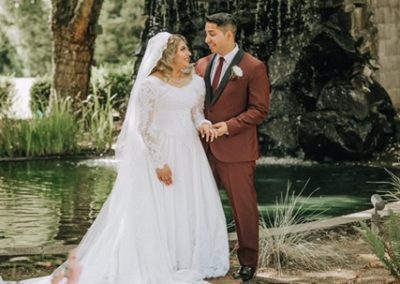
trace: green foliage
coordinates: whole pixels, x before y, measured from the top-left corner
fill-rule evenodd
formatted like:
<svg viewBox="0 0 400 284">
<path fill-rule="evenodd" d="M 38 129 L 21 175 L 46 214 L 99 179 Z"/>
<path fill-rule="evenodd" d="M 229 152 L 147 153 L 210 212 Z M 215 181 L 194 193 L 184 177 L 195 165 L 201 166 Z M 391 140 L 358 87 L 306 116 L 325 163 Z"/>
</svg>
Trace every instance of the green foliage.
<svg viewBox="0 0 400 284">
<path fill-rule="evenodd" d="M 6 115 L 11 105 L 11 101 L 12 95 L 14 91 L 14 85 L 11 80 L 7 77 L 0 77 L 0 118 L 1 118 Z"/>
<path fill-rule="evenodd" d="M 116 0 L 118 1 L 105 0 L 103 6 L 99 21 L 99 23 L 102 27 L 103 32 L 97 37 L 96 42 L 95 59 L 98 64 L 114 64 L 112 65 L 123 64 L 132 59 L 134 50 L 139 42 L 141 32 L 143 28 L 144 18 L 142 14 L 143 12 L 144 0 Z"/>
<path fill-rule="evenodd" d="M 44 117 L 35 117 L 30 120 L 16 120 L 6 119 L 0 120 L 0 157 L 6 157 L 27 156 L 25 157 L 65 154 L 74 154 L 79 152 L 80 148 L 78 144 L 79 135 L 81 131 L 79 122 L 77 121 L 76 114 L 73 113 L 72 100 L 68 98 L 62 99 L 55 97 L 51 100 L 50 107 Z"/>
<path fill-rule="evenodd" d="M 22 73 L 21 62 L 17 54 L 15 49 L 5 34 L 0 30 L 0 74 L 11 75 L 9 74 L 14 74 L 19 77 Z"/>
<path fill-rule="evenodd" d="M 49 73 L 51 64 L 51 50 L 52 46 L 50 28 L 49 30 L 50 2 L 43 0 L 36 0 L 34 1 L 2 1 L 2 6 L 0 10 L 0 30 L 8 43 L 4 48 L 4 52 L 9 60 L 8 64 L 10 71 L 20 76 L 37 76 Z M 3 72 L 0 67 L 0 72 Z"/>
<path fill-rule="evenodd" d="M 310 236 L 312 232 L 308 230 L 299 232 L 293 231 L 294 225 L 304 224 L 317 218 L 321 208 L 314 208 L 310 211 L 305 209 L 303 205 L 307 203 L 312 194 L 307 197 L 302 197 L 302 193 L 307 185 L 308 181 L 297 196 L 293 191 L 290 195 L 291 184 L 289 182 L 285 196 L 281 196 L 280 200 L 276 202 L 272 216 L 268 215 L 268 225 L 265 220 L 261 219 L 260 250 L 259 265 L 262 267 L 273 266 L 280 273 L 282 268 L 301 268 L 321 270 L 322 269 L 328 269 L 336 264 L 343 264 L 346 260 L 344 256 L 337 253 L 334 248 L 326 245 L 322 245 L 316 242 L 311 241 Z"/>
<path fill-rule="evenodd" d="M 0 12 L 0 74 L 14 74 L 18 76 L 41 76 L 51 73 L 52 38 L 49 22 L 51 11 L 50 1 L 40 0 L 33 1 L 2 1 Z M 132 59 L 134 51 L 139 41 L 143 25 L 143 12 L 144 0 L 105 0 L 103 6 L 99 21 L 103 31 L 96 39 L 95 60 L 98 65 L 107 64 L 118 65 Z"/>
<path fill-rule="evenodd" d="M 116 68 L 109 67 L 109 68 L 104 67 L 96 68 L 92 68 L 92 79 L 91 77 L 92 90 L 96 90 L 96 96 L 98 96 L 101 103 L 103 104 L 108 95 L 114 96 L 113 103 L 116 108 L 124 107 L 122 106 L 127 102 L 132 86 L 132 76 L 133 64 L 130 60 L 130 62 Z"/>
<path fill-rule="evenodd" d="M 400 283 L 400 216 L 392 212 L 390 209 L 389 214 L 389 219 L 387 225 L 387 235 L 384 237 L 380 237 L 375 233 L 363 222 L 361 222 L 361 229 L 359 229 L 362 235 L 369 245 L 374 254 L 378 257 L 381 262 L 388 268 L 390 272 L 396 279 L 396 283 Z"/>
<path fill-rule="evenodd" d="M 51 78 L 47 76 L 36 79 L 30 90 L 31 98 L 30 105 L 32 113 L 41 113 L 43 114 L 48 106 L 51 92 Z"/>
<path fill-rule="evenodd" d="M 114 124 L 113 111 L 115 95 L 111 96 L 110 91 L 102 103 L 100 98 L 98 89 L 94 89 L 92 94 L 83 102 L 82 111 L 82 116 L 85 132 L 89 135 L 88 139 L 90 142 L 91 149 L 101 153 L 111 149 L 114 139 Z"/>
</svg>

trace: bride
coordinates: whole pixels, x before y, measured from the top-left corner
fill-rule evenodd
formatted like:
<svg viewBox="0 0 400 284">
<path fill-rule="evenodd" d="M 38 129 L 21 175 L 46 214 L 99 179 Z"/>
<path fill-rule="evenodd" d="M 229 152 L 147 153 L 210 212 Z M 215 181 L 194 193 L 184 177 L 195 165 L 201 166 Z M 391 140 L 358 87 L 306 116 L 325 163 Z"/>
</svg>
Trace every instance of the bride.
<svg viewBox="0 0 400 284">
<path fill-rule="evenodd" d="M 199 132 L 208 139 L 214 139 L 216 135 L 209 121 L 204 119 L 203 112 L 205 89 L 203 80 L 191 71 L 190 58 L 191 54 L 183 36 L 161 32 L 150 39 L 132 91 L 125 120 L 117 142 L 116 155 L 118 162 L 118 174 L 112 191 L 95 221 L 82 240 L 77 249 L 77 259 L 83 268 L 77 284 L 149 284 L 208 283 L 203 279 L 225 275 L 229 268 L 229 252 L 225 218 L 215 182 L 199 137 Z M 20 283 L 50 284 L 53 276 L 48 276 L 24 281 Z M 68 260 L 52 274 L 57 275 L 64 273 L 68 268 Z"/>
</svg>

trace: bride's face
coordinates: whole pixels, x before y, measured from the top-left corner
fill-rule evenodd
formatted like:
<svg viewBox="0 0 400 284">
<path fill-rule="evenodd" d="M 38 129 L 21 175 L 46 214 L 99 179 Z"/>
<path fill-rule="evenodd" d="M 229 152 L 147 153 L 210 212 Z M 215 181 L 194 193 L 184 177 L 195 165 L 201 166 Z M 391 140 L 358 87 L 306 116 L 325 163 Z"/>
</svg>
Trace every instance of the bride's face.
<svg viewBox="0 0 400 284">
<path fill-rule="evenodd" d="M 174 63 L 174 67 L 177 69 L 181 69 L 186 68 L 190 65 L 191 54 L 192 55 L 187 45 L 184 41 L 181 40 L 178 45 L 177 51 L 175 55 L 173 63 Z"/>
</svg>

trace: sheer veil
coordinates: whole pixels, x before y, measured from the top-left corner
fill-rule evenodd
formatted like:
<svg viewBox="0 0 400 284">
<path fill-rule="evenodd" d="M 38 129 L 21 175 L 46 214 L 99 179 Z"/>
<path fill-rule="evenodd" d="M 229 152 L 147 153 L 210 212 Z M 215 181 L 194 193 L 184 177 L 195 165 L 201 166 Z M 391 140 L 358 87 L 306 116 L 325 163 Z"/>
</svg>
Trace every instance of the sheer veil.
<svg viewBox="0 0 400 284">
<path fill-rule="evenodd" d="M 137 103 L 139 90 L 143 82 L 154 68 L 161 57 L 163 52 L 167 45 L 168 40 L 171 34 L 167 32 L 160 32 L 151 38 L 148 42 L 146 50 L 137 74 L 130 96 L 127 110 L 124 122 L 123 123 L 122 129 L 118 137 L 116 145 L 116 159 L 118 160 L 119 166 L 128 161 L 132 161 L 135 156 L 135 151 L 138 151 L 142 146 L 137 126 L 138 120 L 137 116 L 139 112 Z"/>
<path fill-rule="evenodd" d="M 162 31 L 150 39 L 130 95 L 127 112 L 116 146 L 116 157 L 118 161 L 117 176 L 112 190 L 93 223 L 78 245 L 77 252 L 77 260 L 82 267 L 82 271 L 78 284 L 141 283 L 186 284 L 205 284 L 204 278 L 225 275 L 229 267 L 229 252 L 225 218 L 211 170 L 200 141 L 186 147 L 183 142 L 171 135 L 161 136 L 171 140 L 174 147 L 168 150 L 178 162 L 179 166 L 176 170 L 184 173 L 182 183 L 177 183 L 173 191 L 166 190 L 156 177 L 153 163 L 139 131 L 139 120 L 138 113 L 143 112 L 137 104 L 141 91 L 141 87 L 147 83 L 146 79 L 161 57 L 171 35 Z M 52 274 L 44 277 L 25 280 L 21 284 L 51 284 Z M 192 120 L 188 117 L 187 121 L 190 126 L 186 132 L 198 139 L 197 133 L 192 126 Z M 68 260 L 56 270 L 53 276 L 68 270 Z M 194 88 L 189 91 L 194 104 L 199 94 Z M 178 251 L 183 255 L 178 257 Z M 61 283 L 67 283 L 65 278 Z"/>
</svg>

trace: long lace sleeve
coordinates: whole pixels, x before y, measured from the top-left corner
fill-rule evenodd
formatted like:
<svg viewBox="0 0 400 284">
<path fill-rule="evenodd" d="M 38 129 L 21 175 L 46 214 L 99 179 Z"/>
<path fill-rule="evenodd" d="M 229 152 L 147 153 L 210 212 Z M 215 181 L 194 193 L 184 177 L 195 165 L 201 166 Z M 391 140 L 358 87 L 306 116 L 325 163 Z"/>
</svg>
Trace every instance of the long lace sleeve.
<svg viewBox="0 0 400 284">
<path fill-rule="evenodd" d="M 154 120 L 155 111 L 156 107 L 156 95 L 152 89 L 148 85 L 144 84 L 139 91 L 138 97 L 139 111 L 138 127 L 141 135 L 156 168 L 162 168 L 166 163 L 163 157 L 160 147 L 155 134 L 151 127 Z"/>
<path fill-rule="evenodd" d="M 211 124 L 211 122 L 204 117 L 204 108 L 205 92 L 201 92 L 198 96 L 196 103 L 191 109 L 192 119 L 194 123 L 196 128 L 199 128 L 203 123 L 207 123 Z"/>
</svg>

